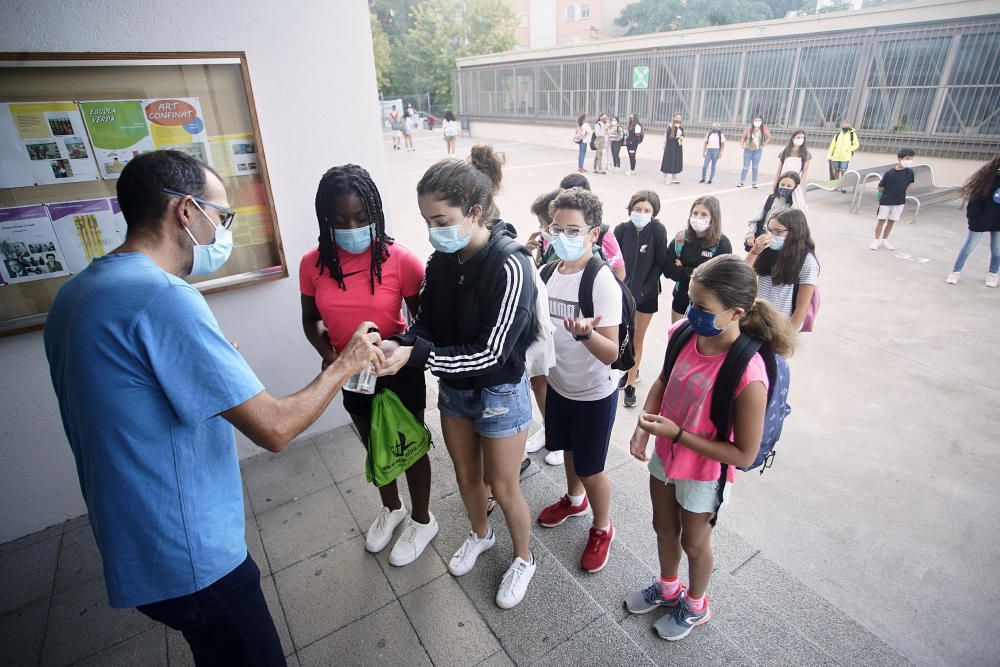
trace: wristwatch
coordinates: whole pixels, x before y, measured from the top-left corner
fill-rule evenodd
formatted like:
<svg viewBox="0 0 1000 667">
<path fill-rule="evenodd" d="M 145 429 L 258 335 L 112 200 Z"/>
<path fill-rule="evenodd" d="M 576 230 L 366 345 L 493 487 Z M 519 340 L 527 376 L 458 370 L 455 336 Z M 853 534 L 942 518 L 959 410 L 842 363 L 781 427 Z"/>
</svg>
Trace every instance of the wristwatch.
<svg viewBox="0 0 1000 667">
<path fill-rule="evenodd" d="M 585 341 L 590 339 L 593 332 L 589 332 L 585 335 L 574 335 L 574 339 L 577 341 Z"/>
</svg>

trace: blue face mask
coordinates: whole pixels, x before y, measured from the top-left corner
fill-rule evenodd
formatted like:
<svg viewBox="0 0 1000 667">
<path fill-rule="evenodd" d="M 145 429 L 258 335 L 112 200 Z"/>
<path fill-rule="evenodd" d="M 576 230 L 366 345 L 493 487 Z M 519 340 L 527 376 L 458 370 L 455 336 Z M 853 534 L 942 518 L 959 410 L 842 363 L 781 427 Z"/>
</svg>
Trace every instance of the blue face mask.
<svg viewBox="0 0 1000 667">
<path fill-rule="evenodd" d="M 635 227 L 640 230 L 649 224 L 652 218 L 652 214 L 646 213 L 632 212 L 630 215 L 630 220 Z"/>
<path fill-rule="evenodd" d="M 371 243 L 371 231 L 372 225 L 370 224 L 363 227 L 350 229 L 332 229 L 333 238 L 337 246 L 351 254 L 359 254 L 367 250 Z"/>
<path fill-rule="evenodd" d="M 429 240 L 432 246 L 437 251 L 445 253 L 455 253 L 467 246 L 471 239 L 472 231 L 471 226 L 468 233 L 464 238 L 461 234 L 461 229 L 468 217 L 459 224 L 445 227 L 433 227 L 429 228 Z"/>
<path fill-rule="evenodd" d="M 581 234 L 574 239 L 567 238 L 564 234 L 559 234 L 553 237 L 552 242 L 553 247 L 557 256 L 564 261 L 575 261 L 581 257 L 586 249 L 586 241 L 589 233 L 587 234 Z"/>
<path fill-rule="evenodd" d="M 685 315 L 691 326 L 693 331 L 698 335 L 704 337 L 712 337 L 721 334 L 725 329 L 718 328 L 716 325 L 716 318 L 718 314 L 709 313 L 689 305 Z"/>
<path fill-rule="evenodd" d="M 769 248 L 776 251 L 780 251 L 783 247 L 785 241 L 784 237 L 773 236 L 769 244 Z"/>
<path fill-rule="evenodd" d="M 193 250 L 193 263 L 190 275 L 198 276 L 211 274 L 220 268 L 229 258 L 233 248 L 233 241 L 231 231 L 215 223 L 205 212 L 198 203 L 192 200 L 195 205 L 215 228 L 214 243 L 206 245 L 199 244 L 189 229 L 185 226 L 185 230 L 194 243 Z"/>
</svg>

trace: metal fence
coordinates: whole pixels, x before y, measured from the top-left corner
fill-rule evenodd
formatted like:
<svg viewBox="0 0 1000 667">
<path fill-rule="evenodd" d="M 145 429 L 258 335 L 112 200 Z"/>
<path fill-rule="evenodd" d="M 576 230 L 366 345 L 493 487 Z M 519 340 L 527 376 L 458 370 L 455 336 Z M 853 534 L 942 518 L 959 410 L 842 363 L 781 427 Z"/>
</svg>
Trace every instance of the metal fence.
<svg viewBox="0 0 1000 667">
<path fill-rule="evenodd" d="M 981 20 L 954 21 L 903 27 L 886 26 L 790 38 L 761 38 L 729 43 L 657 48 L 588 57 L 554 58 L 460 68 L 455 75 L 460 114 L 474 119 L 571 124 L 581 112 L 592 118 L 602 111 L 623 118 L 633 111 L 650 130 L 663 130 L 676 111 L 682 113 L 689 131 L 705 129 L 715 121 L 731 132 L 738 132 L 759 112 L 778 140 L 785 140 L 795 128 L 805 129 L 813 146 L 824 146 L 842 118 L 852 119 L 866 150 L 892 152 L 906 145 L 923 154 L 986 160 L 1000 152 L 1000 16 Z M 647 87 L 632 87 L 636 74 Z"/>
</svg>

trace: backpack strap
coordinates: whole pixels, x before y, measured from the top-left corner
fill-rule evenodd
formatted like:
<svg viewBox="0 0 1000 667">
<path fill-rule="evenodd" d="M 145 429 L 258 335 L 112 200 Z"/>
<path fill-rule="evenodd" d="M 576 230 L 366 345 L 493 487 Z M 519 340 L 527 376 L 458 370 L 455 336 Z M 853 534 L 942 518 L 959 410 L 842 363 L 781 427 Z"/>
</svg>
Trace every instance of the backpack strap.
<svg viewBox="0 0 1000 667">
<path fill-rule="evenodd" d="M 592 255 L 583 271 L 578 296 L 581 313 L 583 317 L 590 318 L 594 317 L 593 289 L 595 280 L 598 273 L 606 264 L 599 258 Z"/>
<path fill-rule="evenodd" d="M 674 251 L 677 258 L 680 258 L 683 249 L 685 237 L 685 230 L 680 230 L 675 236 L 673 246 L 674 244 Z"/>
<path fill-rule="evenodd" d="M 662 376 L 664 381 L 668 381 L 673 367 L 680 352 L 687 343 L 693 336 L 693 329 L 690 324 L 685 320 L 674 332 L 669 338 L 662 370 Z"/>
<path fill-rule="evenodd" d="M 539 272 L 543 283 L 547 283 L 558 266 L 560 262 L 556 261 L 554 262 L 550 262 L 545 264 L 540 268 Z"/>
</svg>

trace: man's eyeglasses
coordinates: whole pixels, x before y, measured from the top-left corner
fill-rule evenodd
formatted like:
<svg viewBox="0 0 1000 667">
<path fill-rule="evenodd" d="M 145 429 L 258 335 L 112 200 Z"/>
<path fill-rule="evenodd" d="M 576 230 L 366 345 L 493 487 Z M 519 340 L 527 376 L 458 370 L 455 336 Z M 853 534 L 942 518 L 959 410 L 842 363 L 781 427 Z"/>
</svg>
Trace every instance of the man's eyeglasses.
<svg viewBox="0 0 1000 667">
<path fill-rule="evenodd" d="M 169 195 L 181 197 L 191 196 L 192 200 L 205 207 L 211 208 L 225 214 L 219 223 L 223 228 L 228 230 L 231 226 L 236 215 L 236 211 L 181 192 L 166 188 L 161 191 Z"/>
<path fill-rule="evenodd" d="M 565 228 L 552 224 L 547 227 L 547 231 L 554 236 L 562 234 L 568 238 L 573 239 L 577 238 L 582 233 L 588 233 L 593 228 L 589 227 L 569 227 Z"/>
</svg>

